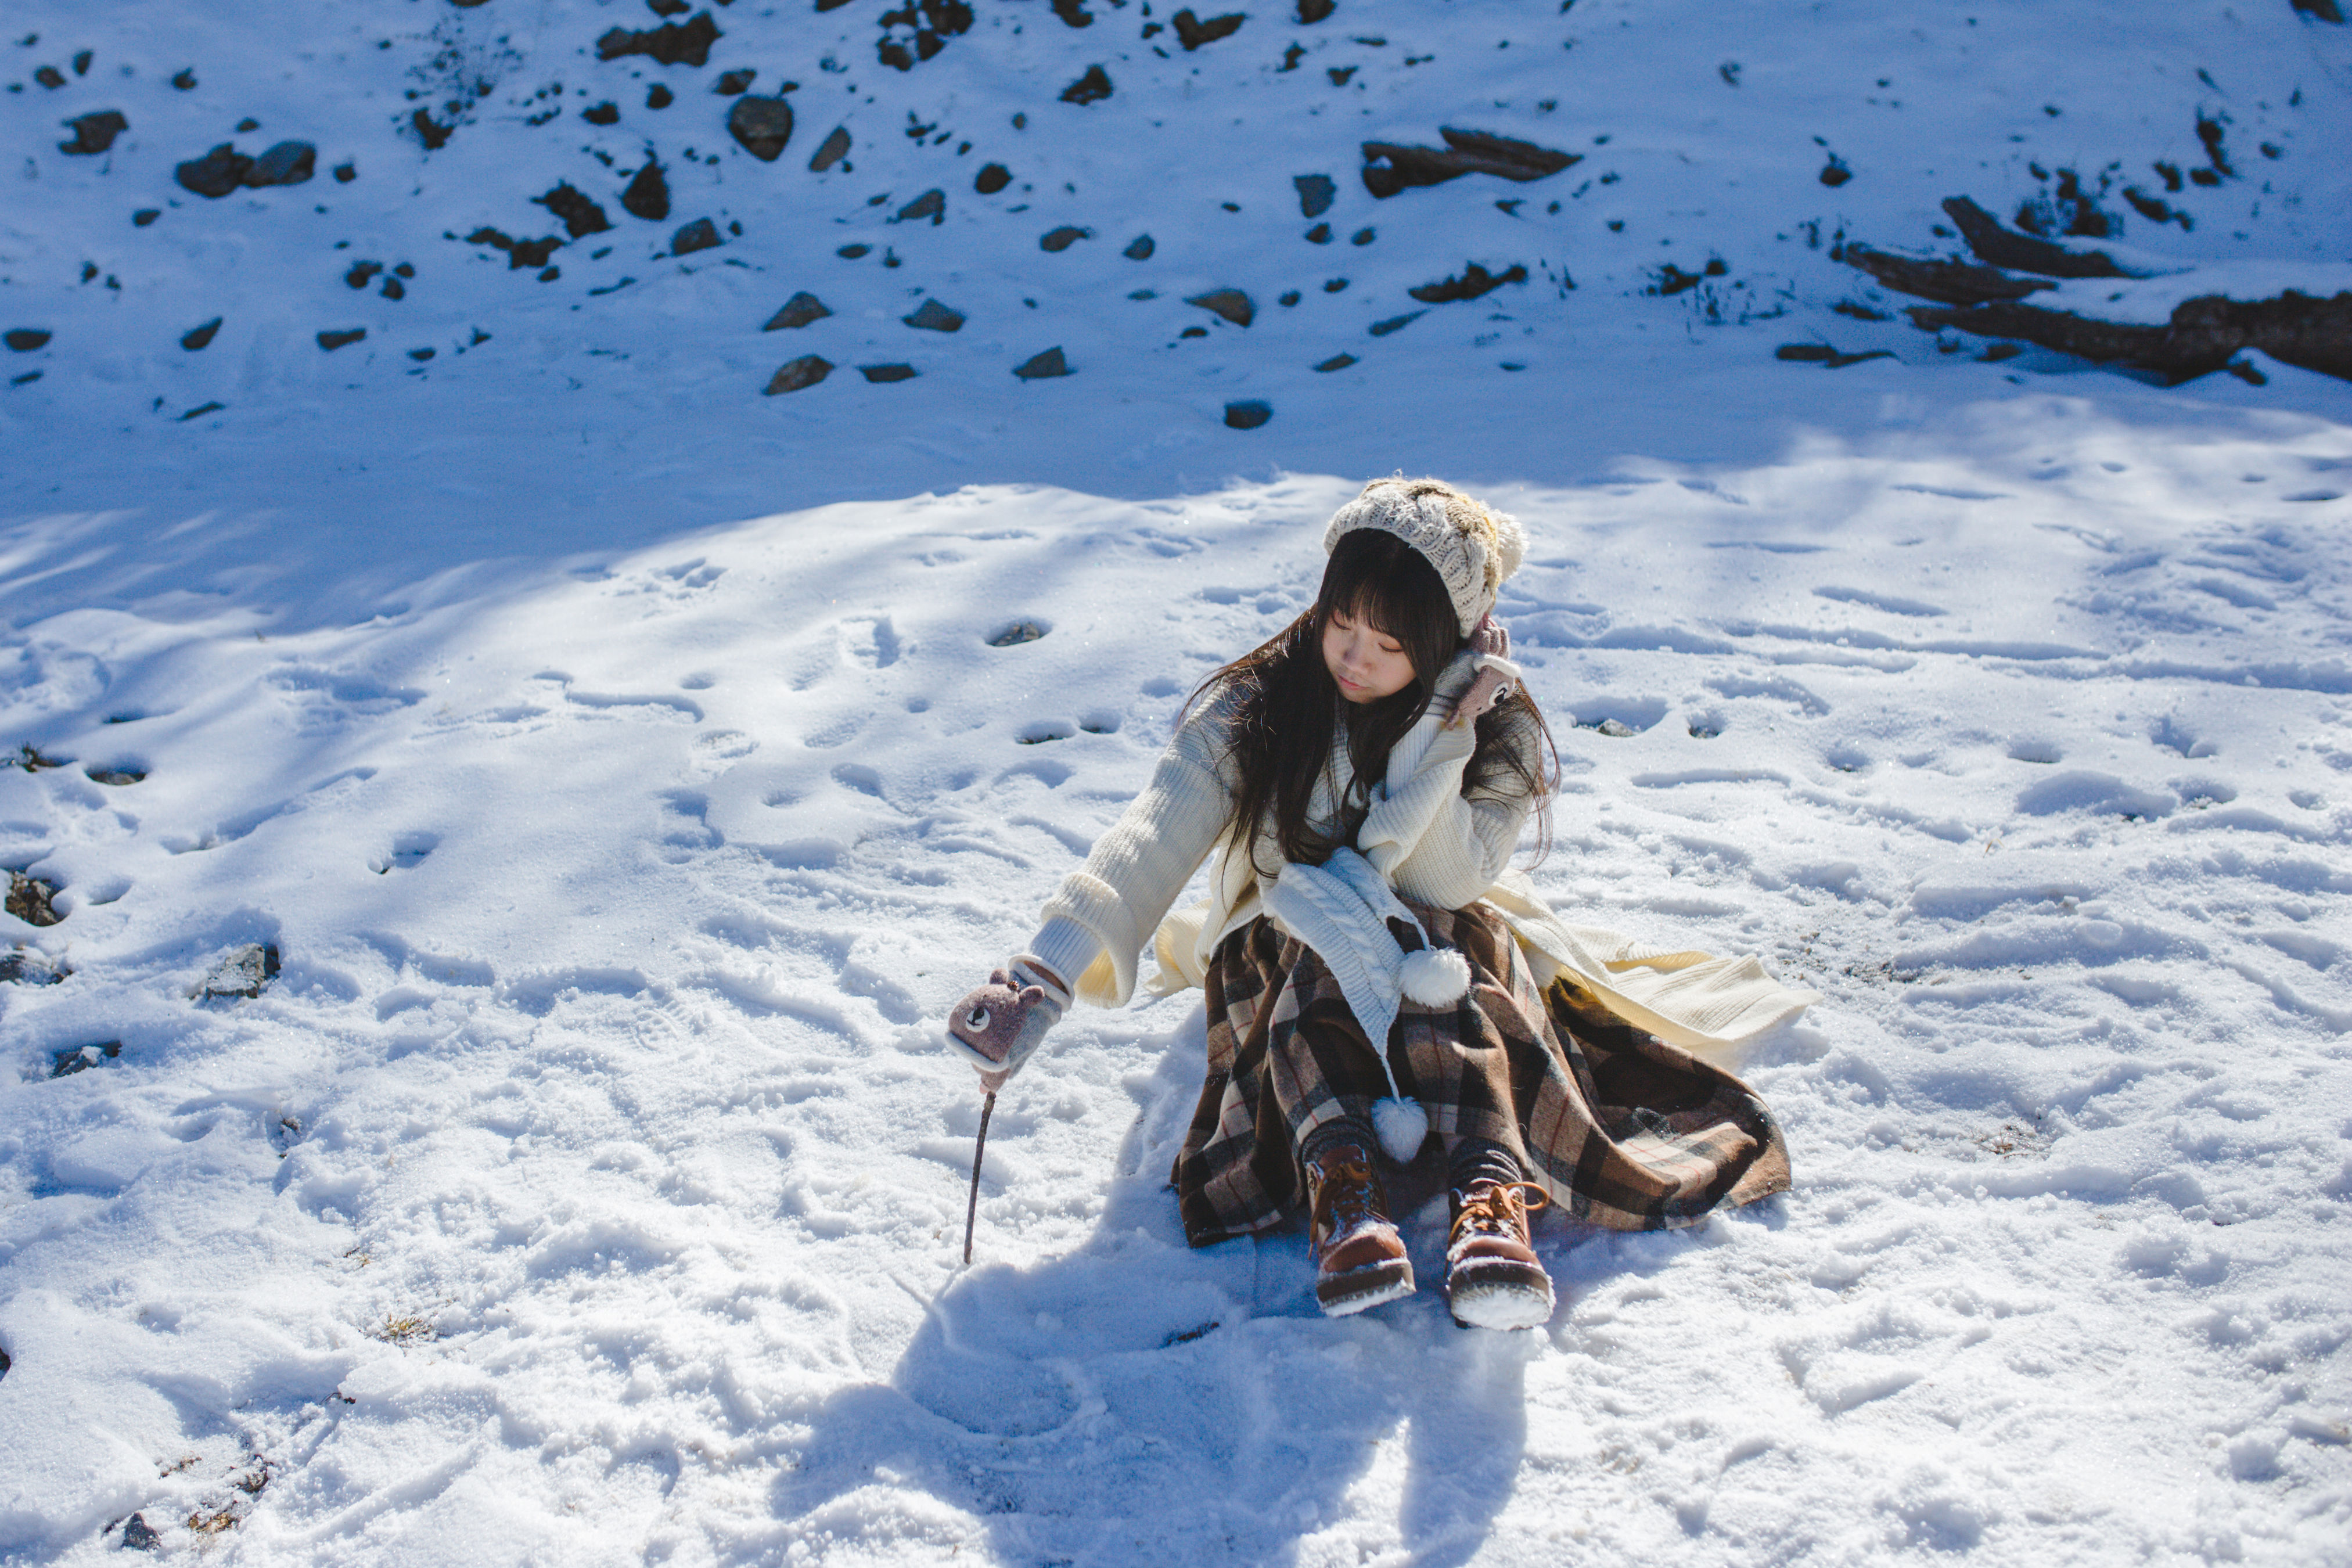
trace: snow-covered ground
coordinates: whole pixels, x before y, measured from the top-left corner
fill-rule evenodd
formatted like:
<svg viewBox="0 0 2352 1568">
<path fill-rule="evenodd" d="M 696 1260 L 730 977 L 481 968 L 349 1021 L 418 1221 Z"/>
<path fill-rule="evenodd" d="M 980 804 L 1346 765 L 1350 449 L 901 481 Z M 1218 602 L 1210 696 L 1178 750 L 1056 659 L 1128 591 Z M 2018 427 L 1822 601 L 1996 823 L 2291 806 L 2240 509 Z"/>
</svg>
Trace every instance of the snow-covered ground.
<svg viewBox="0 0 2352 1568">
<path fill-rule="evenodd" d="M 1340 3 L 1312 26 L 1271 5 L 1192 52 L 1129 6 L 976 0 L 974 26 L 903 73 L 877 64 L 879 4 L 721 6 L 707 67 L 593 58 L 598 34 L 662 20 L 627 4 L 248 4 L 234 31 L 197 6 L 16 0 L 0 122 L 21 161 L 0 214 L 0 326 L 52 334 L 1 364 L 0 743 L 57 766 L 0 770 L 0 863 L 57 887 L 55 925 L 0 921 L 20 977 L 0 990 L 0 1555 L 71 1563 L 132 1543 L 226 1562 L 1259 1563 L 2352 1561 L 2352 386 L 2267 361 L 2174 390 L 1834 310 L 1899 307 L 1827 255 L 1837 235 L 1925 249 L 1952 194 L 2011 216 L 2071 168 L 2191 210 L 2187 231 L 2104 196 L 2135 257 L 2316 289 L 2352 252 L 2352 34 L 2268 0 L 2139 9 L 2019 0 L 1961 8 Z M 1794 1193 L 1671 1237 L 1539 1232 L 1564 1300 L 1535 1334 L 1462 1333 L 1431 1293 L 1345 1322 L 1315 1311 L 1299 1235 L 1189 1251 L 1162 1183 L 1201 1071 L 1198 997 L 1074 1016 L 996 1110 L 971 1269 L 957 1266 L 978 1093 L 932 1029 L 1140 784 L 1186 689 L 1308 602 L 1321 518 L 1370 472 L 1450 476 L 1522 515 L 1536 543 L 1502 605 L 1568 768 L 1538 886 L 1602 924 L 1764 957 L 1826 999 L 1748 1058 L 1791 1140 Z M 1583 161 L 1524 186 L 1480 174 L 1376 201 L 1357 179 L 1360 140 L 1436 146 L 1441 125 L 1523 138 Z M 207 202 L 172 184 L 179 160 L 311 140 L 316 177 Z M 530 199 L 566 180 L 615 225 L 551 252 L 551 280 L 441 234 L 562 235 Z M 800 82 L 792 142 L 770 164 L 727 139 L 718 73 Z M 1470 262 L 1529 278 L 1370 335 Z M 258 997 L 192 997 L 225 956 L 262 943 L 281 965 Z M 106 155 L 58 153 L 58 120 L 116 108 L 130 122 Z M 2231 174 L 2167 194 L 2150 165 L 2206 166 L 2199 115 L 2225 125 Z M 658 224 L 618 205 L 652 145 L 673 194 Z M 429 153 L 406 117 L 487 80 Z M 1894 356 L 1832 370 L 1772 358 L 1799 341 Z M 838 367 L 805 390 L 761 396 L 778 364 L 814 353 Z M 1248 328 L 1181 302 L 1214 287 L 1252 296 Z M 677 226 L 708 215 L 725 244 L 660 260 Z M 951 336 L 899 324 L 927 297 L 969 316 Z M 1442 1202 L 1415 1219 L 1416 1263 L 1435 1279 Z M 1024 383 L 1011 367 L 1058 344 L 1075 374 Z M 1085 106 L 1056 95 L 1099 62 L 1116 91 Z M 834 314 L 763 334 L 798 290 Z M 845 165 L 806 167 L 835 123 L 853 132 Z M 1320 172 L 1337 189 L 1311 221 L 1292 179 Z M 890 218 L 935 186 L 945 222 Z"/>
</svg>

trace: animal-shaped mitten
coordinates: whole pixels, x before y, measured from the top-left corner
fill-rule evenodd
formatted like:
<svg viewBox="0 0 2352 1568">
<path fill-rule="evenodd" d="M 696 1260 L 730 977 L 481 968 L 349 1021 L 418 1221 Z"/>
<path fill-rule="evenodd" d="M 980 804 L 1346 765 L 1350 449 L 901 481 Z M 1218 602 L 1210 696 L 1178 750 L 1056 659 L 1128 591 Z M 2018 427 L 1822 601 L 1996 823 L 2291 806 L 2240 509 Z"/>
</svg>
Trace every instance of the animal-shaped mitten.
<svg viewBox="0 0 2352 1568">
<path fill-rule="evenodd" d="M 1444 723 L 1445 728 L 1454 729 L 1474 722 L 1509 695 L 1523 675 L 1518 667 L 1508 659 L 1509 633 L 1488 614 L 1472 632 L 1466 649 L 1475 656 L 1475 674 L 1470 685 L 1456 700 Z"/>
<path fill-rule="evenodd" d="M 1070 994 L 1055 975 L 1035 960 L 1024 953 L 1011 960 L 1007 968 L 992 971 L 987 983 L 964 997 L 951 1011 L 947 1026 L 948 1041 L 974 1065 L 987 1092 L 993 1094 L 1015 1073 L 1066 1009 Z"/>
</svg>

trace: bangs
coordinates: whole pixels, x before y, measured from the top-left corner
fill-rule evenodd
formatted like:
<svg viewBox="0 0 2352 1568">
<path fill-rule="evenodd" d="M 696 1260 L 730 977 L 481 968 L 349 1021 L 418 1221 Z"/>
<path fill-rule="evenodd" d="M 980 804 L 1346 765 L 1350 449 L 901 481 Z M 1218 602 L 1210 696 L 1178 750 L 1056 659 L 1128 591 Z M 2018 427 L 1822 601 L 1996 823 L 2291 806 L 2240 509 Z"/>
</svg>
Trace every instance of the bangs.
<svg viewBox="0 0 2352 1568">
<path fill-rule="evenodd" d="M 1393 534 L 1376 530 L 1356 530 L 1342 537 L 1328 561 L 1315 610 L 1318 625 L 1327 624 L 1336 615 L 1364 624 L 1415 650 L 1431 642 L 1435 633 L 1450 640 L 1457 629 L 1451 601 L 1434 567 L 1418 552 Z"/>
</svg>

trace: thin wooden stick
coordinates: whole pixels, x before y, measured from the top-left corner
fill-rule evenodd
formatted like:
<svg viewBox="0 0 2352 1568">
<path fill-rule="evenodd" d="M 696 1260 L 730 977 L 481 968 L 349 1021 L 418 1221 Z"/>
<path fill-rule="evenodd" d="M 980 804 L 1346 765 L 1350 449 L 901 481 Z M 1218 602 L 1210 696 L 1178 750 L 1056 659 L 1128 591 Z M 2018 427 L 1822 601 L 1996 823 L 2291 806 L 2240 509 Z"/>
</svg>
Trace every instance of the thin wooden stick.
<svg viewBox="0 0 2352 1568">
<path fill-rule="evenodd" d="M 972 1246 L 982 1163 L 990 1120 L 996 1100 L 996 1093 L 991 1090 L 986 1096 L 976 1141 L 962 1260 L 967 1267 L 971 1260 Z"/>
</svg>

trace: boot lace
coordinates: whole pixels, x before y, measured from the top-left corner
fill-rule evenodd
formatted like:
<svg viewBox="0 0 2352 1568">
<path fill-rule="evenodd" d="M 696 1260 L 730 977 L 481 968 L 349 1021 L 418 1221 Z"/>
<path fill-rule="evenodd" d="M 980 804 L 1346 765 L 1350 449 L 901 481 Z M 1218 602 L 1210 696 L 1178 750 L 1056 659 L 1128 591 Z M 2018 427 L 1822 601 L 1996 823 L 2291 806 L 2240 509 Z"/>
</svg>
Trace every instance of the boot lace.
<svg viewBox="0 0 2352 1568">
<path fill-rule="evenodd" d="M 1361 1223 L 1384 1221 L 1376 1195 L 1369 1157 L 1349 1144 L 1328 1152 L 1319 1162 L 1316 1199 L 1320 1236 L 1327 1240 L 1351 1231 Z"/>
<path fill-rule="evenodd" d="M 1525 1244 L 1528 1237 L 1528 1216 L 1548 1205 L 1549 1198 L 1538 1184 L 1524 1181 L 1507 1183 L 1484 1179 L 1453 1194 L 1458 1208 L 1449 1233 L 1449 1247 L 1471 1236 L 1505 1236 Z"/>
</svg>

